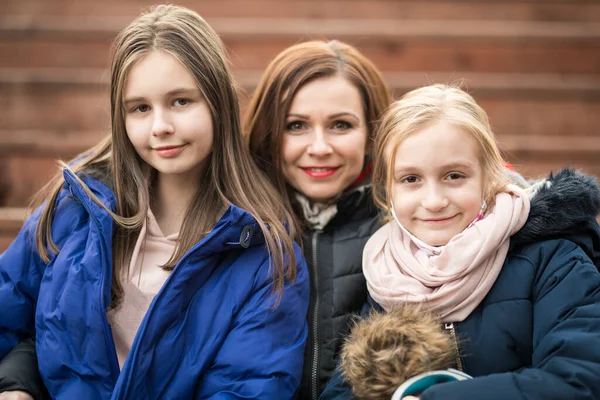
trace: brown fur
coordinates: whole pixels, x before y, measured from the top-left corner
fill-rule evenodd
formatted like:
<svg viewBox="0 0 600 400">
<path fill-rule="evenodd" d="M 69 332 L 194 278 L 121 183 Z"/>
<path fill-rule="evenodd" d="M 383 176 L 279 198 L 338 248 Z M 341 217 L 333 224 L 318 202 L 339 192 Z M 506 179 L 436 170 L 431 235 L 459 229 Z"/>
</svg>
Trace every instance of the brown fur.
<svg viewBox="0 0 600 400">
<path fill-rule="evenodd" d="M 396 389 L 409 378 L 427 371 L 450 368 L 454 360 L 453 350 L 451 339 L 443 330 L 440 322 L 431 315 L 414 306 L 404 305 L 388 313 L 374 313 L 366 319 L 357 322 L 342 348 L 340 368 L 343 376 L 352 388 L 354 395 L 360 399 L 384 399 L 389 400 Z"/>
</svg>

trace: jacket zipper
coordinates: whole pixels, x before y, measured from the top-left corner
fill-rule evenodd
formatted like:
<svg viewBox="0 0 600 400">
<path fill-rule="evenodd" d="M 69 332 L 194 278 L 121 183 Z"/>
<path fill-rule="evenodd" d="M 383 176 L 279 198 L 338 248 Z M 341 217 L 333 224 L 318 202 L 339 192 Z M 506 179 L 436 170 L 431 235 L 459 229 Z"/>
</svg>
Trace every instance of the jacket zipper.
<svg viewBox="0 0 600 400">
<path fill-rule="evenodd" d="M 313 353 L 311 375 L 311 398 L 315 400 L 318 398 L 318 382 L 319 348 L 319 343 L 320 345 L 318 324 L 319 318 L 319 281 L 317 263 L 317 247 L 319 231 L 315 231 L 312 236 L 313 276 L 313 281 L 314 285 L 313 289 L 314 295 L 313 314 Z"/>
<path fill-rule="evenodd" d="M 459 371 L 464 372 L 463 369 L 462 362 L 460 358 L 460 355 L 458 342 L 457 338 L 456 331 L 454 324 L 452 322 L 450 323 L 445 323 L 444 325 L 444 329 L 450 332 L 450 335 L 452 339 L 456 363 L 456 366 Z"/>
</svg>

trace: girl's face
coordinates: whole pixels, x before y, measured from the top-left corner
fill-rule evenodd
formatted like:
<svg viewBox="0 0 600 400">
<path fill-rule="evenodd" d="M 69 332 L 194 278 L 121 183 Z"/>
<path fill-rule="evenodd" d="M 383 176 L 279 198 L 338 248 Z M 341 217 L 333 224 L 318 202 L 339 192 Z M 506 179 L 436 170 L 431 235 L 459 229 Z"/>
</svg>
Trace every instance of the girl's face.
<svg viewBox="0 0 600 400">
<path fill-rule="evenodd" d="M 295 95 L 286 119 L 286 129 L 284 133 L 282 146 L 283 174 L 288 183 L 297 190 L 313 201 L 326 201 L 335 197 L 347 188 L 361 174 L 367 149 L 367 124 L 359 90 L 345 78 L 338 76 L 315 79 L 301 87 Z"/>
<path fill-rule="evenodd" d="M 478 216 L 483 200 L 483 172 L 479 155 L 479 146 L 473 137 L 443 120 L 409 136 L 401 142 L 397 150 L 392 179 L 392 200 L 397 218 L 404 227 L 415 236 L 429 245 L 436 246 L 446 245 L 453 237 L 461 232 Z"/>
<path fill-rule="evenodd" d="M 124 87 L 123 104 L 127 134 L 136 151 L 143 160 L 158 171 L 159 176 L 177 175 L 190 178 L 190 183 L 199 181 L 198 177 L 212 148 L 213 138 L 213 125 L 209 107 L 188 70 L 173 56 L 165 52 L 155 51 L 147 55 L 134 64 L 129 73 Z"/>
</svg>

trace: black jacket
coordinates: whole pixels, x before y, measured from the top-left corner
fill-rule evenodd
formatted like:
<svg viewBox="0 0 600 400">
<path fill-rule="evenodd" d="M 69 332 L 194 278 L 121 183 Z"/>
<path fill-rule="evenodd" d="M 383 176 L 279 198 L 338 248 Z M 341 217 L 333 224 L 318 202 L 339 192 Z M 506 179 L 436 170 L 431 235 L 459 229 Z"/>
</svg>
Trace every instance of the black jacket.
<svg viewBox="0 0 600 400">
<path fill-rule="evenodd" d="M 363 191 L 354 191 L 349 193 L 337 203 L 338 212 L 322 231 L 305 230 L 303 246 L 311 280 L 311 300 L 309 310 L 309 336 L 306 347 L 303 374 L 300 392 L 300 399 L 317 399 L 335 370 L 337 357 L 343 337 L 349 330 L 349 322 L 352 314 L 358 314 L 367 298 L 366 282 L 362 272 L 362 251 L 368 239 L 381 225 L 378 212 L 373 202 L 370 189 Z"/>
<path fill-rule="evenodd" d="M 35 348 L 35 338 L 24 340 L 15 346 L 0 362 L 0 392 L 15 390 L 26 391 L 36 400 L 40 400 L 49 398 L 46 390 L 39 373 L 36 353 Z"/>
</svg>

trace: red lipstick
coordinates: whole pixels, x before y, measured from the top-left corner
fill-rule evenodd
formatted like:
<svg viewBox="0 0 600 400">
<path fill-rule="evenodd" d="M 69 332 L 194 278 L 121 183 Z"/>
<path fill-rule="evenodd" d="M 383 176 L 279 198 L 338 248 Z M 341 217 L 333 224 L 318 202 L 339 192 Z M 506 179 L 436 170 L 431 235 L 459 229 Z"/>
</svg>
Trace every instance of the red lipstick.
<svg viewBox="0 0 600 400">
<path fill-rule="evenodd" d="M 319 179 L 321 179 L 329 177 L 333 175 L 340 168 L 338 167 L 304 167 L 306 168 L 301 168 L 306 174 L 312 178 Z"/>
</svg>

